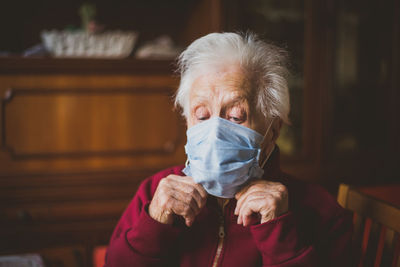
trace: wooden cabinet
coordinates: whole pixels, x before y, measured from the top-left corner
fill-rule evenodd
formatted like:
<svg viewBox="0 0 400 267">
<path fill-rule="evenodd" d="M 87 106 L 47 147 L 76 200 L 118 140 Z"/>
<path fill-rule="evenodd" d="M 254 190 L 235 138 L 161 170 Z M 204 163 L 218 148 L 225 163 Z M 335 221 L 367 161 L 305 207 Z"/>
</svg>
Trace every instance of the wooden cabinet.
<svg viewBox="0 0 400 267">
<path fill-rule="evenodd" d="M 185 124 L 180 115 L 173 107 L 173 95 L 179 82 L 172 74 L 172 62 L 168 61 L 37 59 L 6 58 L 0 60 L 1 132 L 0 165 L 0 254 L 42 251 L 55 266 L 86 266 L 90 264 L 91 250 L 94 246 L 107 244 L 118 219 L 134 194 L 139 184 L 144 178 L 165 167 L 184 163 Z M 71 264 L 72 260 L 80 261 L 79 265 Z M 60 255 L 60 259 L 53 259 L 54 255 Z M 60 248 L 56 254 L 53 249 Z M 72 249 L 62 249 L 67 246 Z"/>
<path fill-rule="evenodd" d="M 27 58 L 2 57 L 0 64 L 0 254 L 39 252 L 50 266 L 91 266 L 92 248 L 99 245 L 106 245 L 119 218 L 143 179 L 166 167 L 184 163 L 185 124 L 180 115 L 173 107 L 173 96 L 180 80 L 173 74 L 174 63 L 169 61 L 136 60 L 132 58 L 121 60 Z M 185 46 L 195 39 L 210 32 L 221 31 L 223 27 L 224 1 L 216 0 L 111 2 L 102 0 L 96 2 L 99 13 L 98 21 L 109 29 L 134 30 L 139 32 L 138 46 L 163 34 L 169 34 L 177 44 Z M 71 23 L 79 26 L 78 8 L 82 1 L 74 2 L 62 1 L 56 4 L 47 0 L 39 5 L 25 3 L 22 11 L 18 4 L 7 2 L 0 11 L 0 27 L 7 38 L 0 43 L 0 54 L 17 53 L 40 42 L 40 31 L 53 28 L 62 29 Z"/>
<path fill-rule="evenodd" d="M 2 145 L 4 152 L 2 156 L 2 170 L 6 173 L 42 171 L 44 169 L 49 172 L 60 172 L 90 168 L 92 171 L 118 168 L 121 169 L 144 169 L 176 162 L 176 156 L 183 151 L 177 151 L 184 137 L 181 132 L 181 121 L 178 114 L 173 111 L 172 98 L 177 86 L 177 81 L 171 77 L 170 62 L 165 62 L 165 73 L 158 73 L 153 69 L 151 74 L 135 73 L 134 69 L 112 74 L 94 68 L 90 74 L 79 68 L 70 73 L 66 70 L 59 69 L 60 73 L 53 69 L 60 65 L 71 63 L 77 65 L 85 64 L 86 61 L 50 60 L 54 65 L 42 70 L 41 74 L 35 73 L 21 72 L 2 76 L 0 79 L 2 100 Z M 107 61 L 96 62 L 92 64 L 108 64 Z M 114 158 L 125 159 L 122 163 Z"/>
</svg>

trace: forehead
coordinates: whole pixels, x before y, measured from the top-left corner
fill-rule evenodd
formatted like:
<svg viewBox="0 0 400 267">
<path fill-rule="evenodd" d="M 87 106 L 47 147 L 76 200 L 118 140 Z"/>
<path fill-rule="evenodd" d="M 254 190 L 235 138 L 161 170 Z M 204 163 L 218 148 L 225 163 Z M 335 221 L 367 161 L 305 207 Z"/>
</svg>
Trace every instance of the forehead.
<svg viewBox="0 0 400 267">
<path fill-rule="evenodd" d="M 244 73 L 240 68 L 235 66 L 231 66 L 214 71 L 210 71 L 202 74 L 197 77 L 194 81 L 191 88 L 190 97 L 192 100 L 205 101 L 209 99 L 222 98 L 236 98 L 238 97 L 247 99 L 249 92 L 250 88 L 248 80 Z"/>
</svg>

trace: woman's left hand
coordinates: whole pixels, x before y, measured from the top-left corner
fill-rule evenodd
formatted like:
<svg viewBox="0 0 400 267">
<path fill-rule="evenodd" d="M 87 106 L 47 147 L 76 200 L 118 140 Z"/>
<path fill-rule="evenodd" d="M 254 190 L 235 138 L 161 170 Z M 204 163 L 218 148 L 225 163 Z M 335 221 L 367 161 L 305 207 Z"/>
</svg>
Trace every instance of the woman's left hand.
<svg viewBox="0 0 400 267">
<path fill-rule="evenodd" d="M 288 210 L 288 194 L 287 189 L 283 184 L 275 182 L 271 182 L 263 180 L 258 180 L 252 182 L 235 195 L 237 202 L 235 213 L 238 217 L 237 223 L 247 227 L 252 219 L 252 215 L 256 214 L 260 216 L 260 222 L 263 223 L 273 219 L 287 212 Z"/>
</svg>

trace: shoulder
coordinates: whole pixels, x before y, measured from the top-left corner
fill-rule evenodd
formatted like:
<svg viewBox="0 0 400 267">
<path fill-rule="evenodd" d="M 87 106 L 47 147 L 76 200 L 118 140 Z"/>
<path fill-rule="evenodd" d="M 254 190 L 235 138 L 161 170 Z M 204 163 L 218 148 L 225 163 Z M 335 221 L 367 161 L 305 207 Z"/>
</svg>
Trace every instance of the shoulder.
<svg viewBox="0 0 400 267">
<path fill-rule="evenodd" d="M 149 177 L 144 180 L 143 181 L 140 186 L 137 193 L 139 194 L 144 193 L 149 196 L 153 196 L 156 190 L 158 185 L 161 180 L 169 175 L 173 174 L 178 175 L 183 175 L 182 170 L 184 167 L 184 165 L 178 165 L 176 166 L 170 167 L 160 171 Z"/>
<path fill-rule="evenodd" d="M 335 197 L 324 188 L 317 184 L 307 183 L 304 187 L 304 192 L 303 201 L 304 205 L 308 206 L 318 211 L 322 217 L 327 217 L 336 216 L 343 212 L 344 210 L 338 203 Z"/>
<path fill-rule="evenodd" d="M 305 211 L 310 216 L 309 218 L 313 217 L 321 223 L 323 224 L 336 219 L 343 216 L 347 216 L 346 212 L 337 202 L 336 198 L 324 188 L 320 185 L 303 181 L 292 179 L 294 178 L 287 178 L 287 184 L 289 196 L 289 201 L 291 209 L 295 212 L 304 215 Z"/>
</svg>

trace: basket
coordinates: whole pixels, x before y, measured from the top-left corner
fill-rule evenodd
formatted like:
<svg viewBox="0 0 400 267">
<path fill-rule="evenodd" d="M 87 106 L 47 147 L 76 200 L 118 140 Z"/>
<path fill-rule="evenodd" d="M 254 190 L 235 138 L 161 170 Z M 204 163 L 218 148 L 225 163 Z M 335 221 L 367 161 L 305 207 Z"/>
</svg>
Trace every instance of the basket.
<svg viewBox="0 0 400 267">
<path fill-rule="evenodd" d="M 101 33 L 89 33 L 82 31 L 73 32 L 67 31 L 59 31 L 53 30 L 51 31 L 42 31 L 41 35 L 44 46 L 54 57 L 77 57 L 100 58 L 124 58 L 130 55 L 137 39 L 138 34 L 135 32 L 112 31 Z"/>
</svg>

